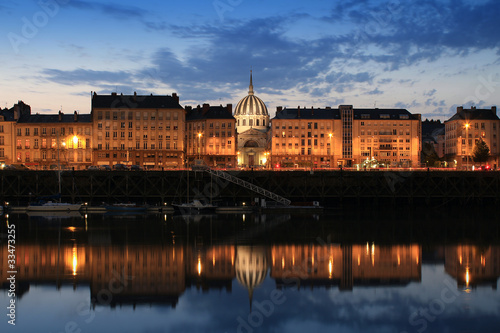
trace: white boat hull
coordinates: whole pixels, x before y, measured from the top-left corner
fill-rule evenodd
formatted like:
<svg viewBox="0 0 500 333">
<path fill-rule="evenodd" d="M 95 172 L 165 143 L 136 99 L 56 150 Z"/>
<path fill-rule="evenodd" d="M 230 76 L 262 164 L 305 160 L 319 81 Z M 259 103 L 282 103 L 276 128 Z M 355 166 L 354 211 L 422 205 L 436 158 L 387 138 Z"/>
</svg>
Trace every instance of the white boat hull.
<svg viewBox="0 0 500 333">
<path fill-rule="evenodd" d="M 30 205 L 27 207 L 27 211 L 38 212 L 62 212 L 79 211 L 81 207 L 81 204 L 58 203 L 44 203 L 46 204 L 36 205 Z"/>
</svg>

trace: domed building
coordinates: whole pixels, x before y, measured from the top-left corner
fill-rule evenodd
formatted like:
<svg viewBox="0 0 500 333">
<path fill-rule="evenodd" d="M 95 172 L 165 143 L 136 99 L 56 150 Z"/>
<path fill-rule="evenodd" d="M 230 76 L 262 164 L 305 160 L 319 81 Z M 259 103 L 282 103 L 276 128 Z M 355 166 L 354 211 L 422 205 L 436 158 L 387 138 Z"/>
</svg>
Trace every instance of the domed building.
<svg viewBox="0 0 500 333">
<path fill-rule="evenodd" d="M 254 95 L 252 72 L 251 74 L 248 95 L 239 101 L 235 109 L 234 117 L 236 118 L 236 127 L 238 135 L 238 165 L 243 166 L 253 167 L 256 166 L 265 166 L 267 161 L 268 138 L 269 124 L 269 114 L 266 105 L 261 99 Z"/>
</svg>

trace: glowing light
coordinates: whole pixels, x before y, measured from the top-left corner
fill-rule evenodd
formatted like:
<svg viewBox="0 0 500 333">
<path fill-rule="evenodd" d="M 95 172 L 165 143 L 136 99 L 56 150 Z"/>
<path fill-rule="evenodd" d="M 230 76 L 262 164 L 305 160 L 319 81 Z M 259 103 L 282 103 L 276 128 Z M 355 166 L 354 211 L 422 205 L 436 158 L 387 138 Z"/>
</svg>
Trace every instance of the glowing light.
<svg viewBox="0 0 500 333">
<path fill-rule="evenodd" d="M 470 280 L 469 267 L 467 267 L 466 270 L 465 280 L 467 288 L 469 286 Z"/>
<path fill-rule="evenodd" d="M 470 124 L 468 123 L 467 124 L 466 122 L 465 127 L 467 130 L 470 126 Z"/>
<path fill-rule="evenodd" d="M 485 258 L 482 254 L 481 256 L 481 265 L 484 266 L 485 266 Z"/>
<path fill-rule="evenodd" d="M 78 143 L 78 138 L 75 134 L 75 136 L 73 136 L 72 141 L 73 141 L 73 145 L 76 146 Z"/>
<path fill-rule="evenodd" d="M 360 256 L 358 253 L 358 266 L 360 266 Z"/>
<path fill-rule="evenodd" d="M 330 139 L 331 139 L 333 135 L 334 134 L 330 133 L 328 134 Z"/>
<path fill-rule="evenodd" d="M 75 244 L 72 250 L 72 260 L 73 272 L 73 276 L 76 276 L 78 263 L 77 256 L 77 248 Z"/>
<path fill-rule="evenodd" d="M 371 251 L 371 255 L 374 256 L 375 254 L 375 246 L 373 242 L 372 244 Z"/>
<path fill-rule="evenodd" d="M 282 269 L 284 269 L 285 265 L 285 261 L 283 257 L 282 258 Z"/>
<path fill-rule="evenodd" d="M 330 280 L 332 278 L 333 264 L 333 260 L 331 257 L 329 260 L 329 276 Z"/>
<path fill-rule="evenodd" d="M 197 270 L 199 277 L 201 274 L 202 268 L 201 263 L 201 259 L 199 256 L 198 258 Z"/>
<path fill-rule="evenodd" d="M 366 248 L 366 255 L 369 255 L 370 253 L 369 247 L 369 243 L 367 241 Z"/>
<path fill-rule="evenodd" d="M 462 265 L 462 256 L 460 256 L 459 259 L 459 264 Z"/>
<path fill-rule="evenodd" d="M 398 255 L 398 259 L 397 257 L 398 261 L 398 266 L 400 266 L 401 262 L 401 258 L 399 254 Z"/>
</svg>

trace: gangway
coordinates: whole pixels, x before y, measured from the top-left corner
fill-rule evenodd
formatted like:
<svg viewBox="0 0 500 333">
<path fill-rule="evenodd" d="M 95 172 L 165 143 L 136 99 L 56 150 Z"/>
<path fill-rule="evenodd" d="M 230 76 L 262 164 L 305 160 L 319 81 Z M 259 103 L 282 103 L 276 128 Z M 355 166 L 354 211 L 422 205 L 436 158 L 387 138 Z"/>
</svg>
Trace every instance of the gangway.
<svg viewBox="0 0 500 333">
<path fill-rule="evenodd" d="M 286 206 L 290 205 L 291 201 L 279 195 L 251 183 L 229 174 L 229 173 L 219 170 L 212 169 L 201 160 L 196 160 L 192 170 L 197 170 L 204 171 L 212 175 L 217 177 L 228 181 L 243 187 L 275 201 L 281 203 Z"/>
</svg>

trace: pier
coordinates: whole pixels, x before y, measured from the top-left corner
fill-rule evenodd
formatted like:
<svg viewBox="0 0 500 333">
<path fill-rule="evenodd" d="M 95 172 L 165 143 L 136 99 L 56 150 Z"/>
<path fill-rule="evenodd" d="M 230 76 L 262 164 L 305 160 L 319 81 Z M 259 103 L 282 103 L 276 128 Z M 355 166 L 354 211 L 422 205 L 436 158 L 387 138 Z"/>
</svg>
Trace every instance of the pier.
<svg viewBox="0 0 500 333">
<path fill-rule="evenodd" d="M 358 207 L 381 207 L 416 206 L 423 205 L 435 207 L 448 206 L 462 206 L 480 204 L 494 205 L 500 203 L 500 172 L 434 171 L 317 171 L 227 171 L 227 173 L 244 181 L 275 193 L 294 202 L 319 201 L 321 205 L 327 208 Z M 265 197 L 237 184 L 201 171 L 183 171 L 97 171 L 65 171 L 61 173 L 61 193 L 63 201 L 88 203 L 88 205 L 99 205 L 103 202 L 134 202 L 160 206 L 174 202 L 186 201 L 188 197 L 217 202 L 221 205 L 252 204 L 256 198 L 262 199 Z M 3 170 L 0 174 L 0 200 L 14 206 L 23 206 L 38 197 L 58 193 L 57 171 L 45 171 Z"/>
</svg>

